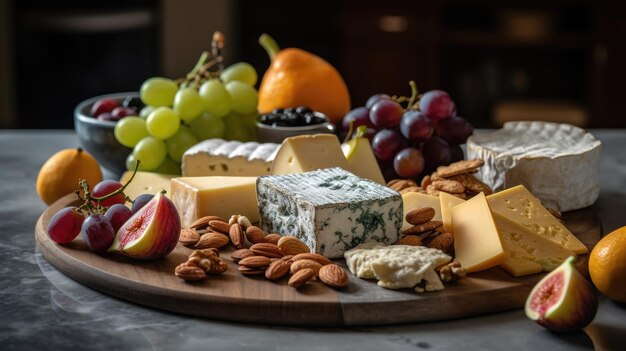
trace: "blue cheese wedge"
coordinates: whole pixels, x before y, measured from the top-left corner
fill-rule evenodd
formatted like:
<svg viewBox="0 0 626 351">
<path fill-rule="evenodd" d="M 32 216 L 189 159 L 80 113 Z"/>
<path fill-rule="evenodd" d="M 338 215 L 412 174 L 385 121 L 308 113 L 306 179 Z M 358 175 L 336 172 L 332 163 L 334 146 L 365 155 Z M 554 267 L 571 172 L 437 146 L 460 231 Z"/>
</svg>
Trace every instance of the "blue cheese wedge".
<svg viewBox="0 0 626 351">
<path fill-rule="evenodd" d="M 444 290 L 444 286 L 435 270 L 435 268 L 451 261 L 452 258 L 440 250 L 418 246 L 397 245 L 385 246 L 379 243 L 367 242 L 343 253 L 350 271 L 358 277 L 364 279 L 377 279 L 379 286 L 389 289 L 414 288 L 416 292 Z M 419 286 L 423 282 L 424 287 Z"/>
<path fill-rule="evenodd" d="M 367 179 L 360 178 L 340 168 L 330 168 L 311 172 L 259 177 L 257 181 L 257 196 L 260 214 L 261 227 L 267 232 L 295 236 L 302 240 L 315 252 L 330 258 L 337 258 L 342 256 L 344 252 L 364 242 L 373 241 L 389 244 L 396 242 L 401 234 L 400 230 L 403 219 L 403 207 L 401 194 Z"/>
</svg>

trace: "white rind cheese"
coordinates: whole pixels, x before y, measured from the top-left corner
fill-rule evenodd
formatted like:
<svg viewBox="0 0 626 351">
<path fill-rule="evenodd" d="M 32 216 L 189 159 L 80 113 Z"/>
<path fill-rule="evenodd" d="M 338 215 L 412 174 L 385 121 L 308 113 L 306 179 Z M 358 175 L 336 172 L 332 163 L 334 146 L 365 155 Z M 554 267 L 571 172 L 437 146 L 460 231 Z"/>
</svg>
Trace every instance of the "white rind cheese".
<svg viewBox="0 0 626 351">
<path fill-rule="evenodd" d="M 259 177 L 257 181 L 257 195 L 261 226 L 267 232 L 295 236 L 301 239 L 315 252 L 330 258 L 341 257 L 345 251 L 367 241 L 376 241 L 388 244 L 396 242 L 400 236 L 403 211 L 401 194 L 393 190 L 369 180 L 361 178 L 339 168 L 331 168 L 311 172 Z"/>
<path fill-rule="evenodd" d="M 479 158 L 485 161 L 477 176 L 496 191 L 522 184 L 542 201 L 545 206 L 562 211 L 568 211 L 588 207 L 597 200 L 599 194 L 601 142 L 582 129 L 571 125 L 545 122 L 506 122 L 503 128 L 495 132 L 475 134 L 467 140 L 468 159 Z"/>
<path fill-rule="evenodd" d="M 273 160 L 280 144 L 251 142 L 229 141 L 221 139 L 208 139 L 195 145 L 187 150 L 184 154 L 182 160 L 182 175 L 187 177 L 194 176 L 257 176 L 270 174 Z"/>
<path fill-rule="evenodd" d="M 350 271 L 358 277 L 364 279 L 378 279 L 378 285 L 385 288 L 392 289 L 410 288 L 415 287 L 416 292 L 444 290 L 444 286 L 435 270 L 435 268 L 451 261 L 451 257 L 439 250 L 420 246 L 395 245 L 385 246 L 379 243 L 366 242 L 343 254 Z M 424 282 L 424 288 L 416 286 Z"/>
</svg>

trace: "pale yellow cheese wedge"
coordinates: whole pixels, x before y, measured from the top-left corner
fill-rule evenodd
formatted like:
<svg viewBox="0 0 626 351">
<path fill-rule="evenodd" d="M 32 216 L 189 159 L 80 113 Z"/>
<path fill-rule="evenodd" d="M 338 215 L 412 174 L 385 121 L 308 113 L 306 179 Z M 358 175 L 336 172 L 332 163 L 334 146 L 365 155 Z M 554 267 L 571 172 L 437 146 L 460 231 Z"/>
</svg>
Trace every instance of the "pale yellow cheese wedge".
<svg viewBox="0 0 626 351">
<path fill-rule="evenodd" d="M 179 213 L 183 227 L 187 227 L 200 217 L 211 215 L 218 216 L 228 220 L 231 215 L 237 214 L 246 216 L 252 223 L 260 221 L 256 193 L 256 177 L 206 176 L 208 177 L 187 177 L 175 178 L 171 180 L 171 198 Z"/>
<path fill-rule="evenodd" d="M 342 149 L 348 163 L 348 171 L 362 178 L 369 179 L 382 185 L 386 185 L 385 181 L 368 139 L 364 137 L 360 137 L 358 138 L 352 139 L 342 145 Z"/>
<path fill-rule="evenodd" d="M 471 199 L 452 208 L 451 213 L 452 224 L 454 235 L 455 260 L 459 262 L 468 272 L 474 272 L 484 270 L 499 265 L 507 258 L 496 226 L 484 194 L 480 193 Z"/>
<path fill-rule="evenodd" d="M 492 211 L 506 218 L 527 228 L 533 232 L 546 238 L 577 254 L 582 254 L 588 251 L 587 247 L 579 240 L 559 221 L 542 205 L 540 200 L 534 197 L 524 186 L 520 185 L 515 187 L 498 192 L 487 197 L 487 200 Z"/>
<path fill-rule="evenodd" d="M 125 188 L 124 193 L 133 200 L 138 196 L 145 193 L 154 195 L 162 190 L 166 190 L 166 196 L 171 199 L 170 188 L 170 182 L 173 177 L 178 177 L 175 175 L 147 172 L 138 171 L 130 184 Z M 120 183 L 125 184 L 131 178 L 133 171 L 126 171 L 120 179 Z"/>
<path fill-rule="evenodd" d="M 517 277 L 537 273 L 544 271 L 551 271 L 560 265 L 567 257 L 576 255 L 572 252 L 521 225 L 514 222 L 507 218 L 492 212 L 506 255 L 506 259 L 499 265 L 511 274 Z"/>
<path fill-rule="evenodd" d="M 451 209 L 457 205 L 458 205 L 466 201 L 465 200 L 445 192 L 440 192 L 439 196 L 442 220 L 444 229 L 448 232 L 453 232 L 451 220 Z"/>
<path fill-rule="evenodd" d="M 425 207 L 432 207 L 435 211 L 435 215 L 433 220 L 441 221 L 442 217 L 440 203 L 440 198 L 416 192 L 409 192 L 402 195 L 403 203 L 403 223 L 402 230 L 405 230 L 413 226 L 406 221 L 406 216 L 409 211 Z"/>
<path fill-rule="evenodd" d="M 279 148 L 273 162 L 272 167 L 271 174 L 278 175 L 283 174 L 302 173 L 327 168 L 338 167 L 349 171 L 348 163 L 343 153 L 337 136 L 330 134 L 316 134 L 314 135 L 301 135 L 285 139 Z"/>
</svg>

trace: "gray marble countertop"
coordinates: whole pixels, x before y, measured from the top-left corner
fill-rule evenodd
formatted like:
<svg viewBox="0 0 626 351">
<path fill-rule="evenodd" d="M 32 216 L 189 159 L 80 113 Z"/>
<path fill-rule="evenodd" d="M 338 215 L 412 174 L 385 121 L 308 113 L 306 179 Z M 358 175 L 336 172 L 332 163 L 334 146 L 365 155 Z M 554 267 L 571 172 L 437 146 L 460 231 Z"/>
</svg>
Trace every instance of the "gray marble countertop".
<svg viewBox="0 0 626 351">
<path fill-rule="evenodd" d="M 590 349 L 624 350 L 626 346 L 626 306 L 600 297 L 600 307 L 594 322 L 583 331 L 571 334 L 553 334 L 526 319 L 522 310 L 452 321 L 363 328 L 301 328 L 262 326 L 206 320 L 149 309 L 104 295 L 66 277 L 47 262 L 36 248 L 34 234 L 35 222 L 46 206 L 37 197 L 34 186 L 39 168 L 47 158 L 60 149 L 79 146 L 72 131 L 4 131 L 0 136 L 0 350 L 11 350 L 185 350 L 211 349 L 220 350 L 454 350 L 567 350 Z M 602 187 L 600 198 L 594 206 L 606 233 L 626 224 L 626 131 L 592 131 L 604 144 L 601 181 Z"/>
</svg>

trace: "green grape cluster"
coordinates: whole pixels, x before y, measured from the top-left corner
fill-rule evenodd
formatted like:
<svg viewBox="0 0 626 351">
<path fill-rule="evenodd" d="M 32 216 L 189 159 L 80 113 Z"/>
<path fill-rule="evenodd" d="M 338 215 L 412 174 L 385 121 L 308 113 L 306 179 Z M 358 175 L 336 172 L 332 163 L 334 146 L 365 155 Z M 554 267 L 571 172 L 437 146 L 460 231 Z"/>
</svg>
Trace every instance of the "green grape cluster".
<svg viewBox="0 0 626 351">
<path fill-rule="evenodd" d="M 152 77 L 143 82 L 140 89 L 140 97 L 146 106 L 140 111 L 139 116 L 127 117 L 119 121 L 115 128 L 115 137 L 123 145 L 133 149 L 126 162 L 127 169 L 134 169 L 136 159 L 141 160 L 139 170 L 176 174 L 180 173 L 180 162 L 185 151 L 200 141 L 211 138 L 220 138 L 244 141 L 256 140 L 255 122 L 258 115 L 257 111 L 258 95 L 255 87 L 258 77 L 254 68 L 249 63 L 239 62 L 215 73 L 207 79 L 175 81 L 171 79 L 160 77 Z"/>
</svg>

